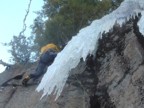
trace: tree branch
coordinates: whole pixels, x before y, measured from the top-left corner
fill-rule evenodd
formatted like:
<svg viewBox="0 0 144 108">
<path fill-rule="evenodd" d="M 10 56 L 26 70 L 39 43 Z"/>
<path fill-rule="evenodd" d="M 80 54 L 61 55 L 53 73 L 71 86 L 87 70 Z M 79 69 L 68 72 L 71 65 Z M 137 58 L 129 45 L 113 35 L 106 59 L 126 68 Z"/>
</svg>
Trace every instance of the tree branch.
<svg viewBox="0 0 144 108">
<path fill-rule="evenodd" d="M 23 20 L 23 29 L 19 34 L 20 37 L 23 33 L 24 35 L 24 31 L 25 32 L 27 27 L 26 24 L 26 20 L 29 13 L 32 0 L 30 0 L 28 5 L 28 9 L 26 10 L 26 14 Z"/>
<path fill-rule="evenodd" d="M 8 67 L 12 66 L 12 65 L 2 61 L 3 60 L 0 60 L 0 64 L 4 65 L 2 66 L 7 66 Z"/>
</svg>

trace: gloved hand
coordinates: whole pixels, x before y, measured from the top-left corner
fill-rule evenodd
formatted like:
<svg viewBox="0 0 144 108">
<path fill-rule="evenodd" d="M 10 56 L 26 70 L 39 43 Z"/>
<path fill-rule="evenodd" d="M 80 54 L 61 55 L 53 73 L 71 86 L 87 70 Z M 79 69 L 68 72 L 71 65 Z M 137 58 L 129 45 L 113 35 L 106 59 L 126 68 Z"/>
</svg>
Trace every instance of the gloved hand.
<svg viewBox="0 0 144 108">
<path fill-rule="evenodd" d="M 25 86 L 27 86 L 27 84 L 30 79 L 31 78 L 27 75 L 22 81 L 22 85 Z"/>
</svg>

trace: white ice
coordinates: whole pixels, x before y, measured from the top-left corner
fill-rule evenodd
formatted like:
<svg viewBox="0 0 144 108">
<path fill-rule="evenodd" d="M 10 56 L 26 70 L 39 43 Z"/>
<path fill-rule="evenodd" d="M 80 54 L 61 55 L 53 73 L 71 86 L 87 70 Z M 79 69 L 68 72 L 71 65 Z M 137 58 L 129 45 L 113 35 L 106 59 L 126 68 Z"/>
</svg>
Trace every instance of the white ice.
<svg viewBox="0 0 144 108">
<path fill-rule="evenodd" d="M 64 49 L 58 54 L 53 63 L 48 69 L 43 78 L 42 79 L 41 83 L 39 85 L 36 90 L 39 92 L 39 91 L 43 90 L 43 95 L 42 97 L 46 95 L 50 95 L 54 90 L 54 94 L 56 95 L 56 100 L 60 95 L 66 82 L 70 72 L 71 72 L 71 69 L 75 68 L 78 64 L 80 62 L 80 58 L 82 58 L 85 60 L 88 54 L 93 54 L 97 51 L 98 43 L 98 39 L 101 38 L 101 33 L 105 32 L 109 32 L 109 30 L 113 27 L 115 23 L 117 23 L 121 25 L 125 23 L 127 21 L 132 17 L 142 12 L 142 16 L 143 15 L 139 23 L 140 31 L 140 32 L 144 34 L 144 28 L 143 24 L 144 20 L 143 10 L 144 4 L 144 0 L 125 0 L 116 10 L 109 14 L 105 16 L 98 20 L 93 21 L 91 25 L 84 28 L 80 30 L 78 34 L 72 38 Z"/>
</svg>

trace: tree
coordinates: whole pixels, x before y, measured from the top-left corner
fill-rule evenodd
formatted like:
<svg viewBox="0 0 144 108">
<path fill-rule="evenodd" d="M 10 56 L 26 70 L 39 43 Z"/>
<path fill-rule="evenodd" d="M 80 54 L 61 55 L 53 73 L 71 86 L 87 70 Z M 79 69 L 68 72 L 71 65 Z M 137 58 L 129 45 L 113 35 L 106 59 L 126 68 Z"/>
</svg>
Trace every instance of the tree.
<svg viewBox="0 0 144 108">
<path fill-rule="evenodd" d="M 57 44 L 65 43 L 71 39 L 72 37 L 73 36 L 77 34 L 80 29 L 91 24 L 91 22 L 95 19 L 97 19 L 106 14 L 110 12 L 114 9 L 119 6 L 119 4 L 124 0 L 101 0 L 103 1 L 97 0 L 44 0 L 44 4 L 43 9 L 40 13 L 36 20 L 37 20 L 34 24 L 35 29 L 33 29 L 33 33 L 35 34 L 35 43 L 37 43 L 40 47 L 50 42 L 53 42 Z M 47 17 L 47 20 L 43 21 L 42 20 L 43 15 L 45 17 Z"/>
<path fill-rule="evenodd" d="M 26 38 L 25 36 L 22 35 L 18 36 L 13 36 L 13 38 L 10 43 L 7 44 L 11 47 L 10 53 L 11 52 L 13 59 L 14 62 L 16 63 L 20 63 L 20 64 L 29 62 L 30 60 L 31 55 L 32 51 L 32 45 L 30 43 L 31 39 L 30 41 L 30 38 Z"/>
</svg>

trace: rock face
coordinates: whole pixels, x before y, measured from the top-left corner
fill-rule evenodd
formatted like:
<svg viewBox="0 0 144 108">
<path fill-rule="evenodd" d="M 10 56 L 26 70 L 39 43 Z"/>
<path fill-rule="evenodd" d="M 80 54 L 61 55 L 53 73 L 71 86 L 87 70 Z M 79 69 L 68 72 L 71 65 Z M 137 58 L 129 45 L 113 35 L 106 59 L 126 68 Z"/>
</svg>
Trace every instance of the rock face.
<svg viewBox="0 0 144 108">
<path fill-rule="evenodd" d="M 1 88 L 0 95 L 0 108 L 144 108 L 144 66 L 144 39 L 139 32 L 136 25 L 136 21 L 132 20 L 126 24 L 122 27 L 115 26 L 111 32 L 104 34 L 103 38 L 99 41 L 99 45 L 95 60 L 91 60 L 91 58 L 89 55 L 87 62 L 81 61 L 77 67 L 77 68 L 73 69 L 69 78 L 60 97 L 55 101 L 55 96 L 51 95 L 52 96 L 45 97 L 40 100 L 41 94 L 43 93 L 37 93 L 35 90 L 38 85 L 27 86 L 29 87 L 17 86 L 9 86 Z M 21 71 L 16 72 L 17 69 L 10 69 L 0 75 L 0 83 L 4 82 L 17 72 Z M 22 71 L 27 71 L 29 72 L 35 68 L 35 66 L 30 67 Z M 20 82 L 22 81 L 14 81 L 13 83 Z"/>
</svg>

